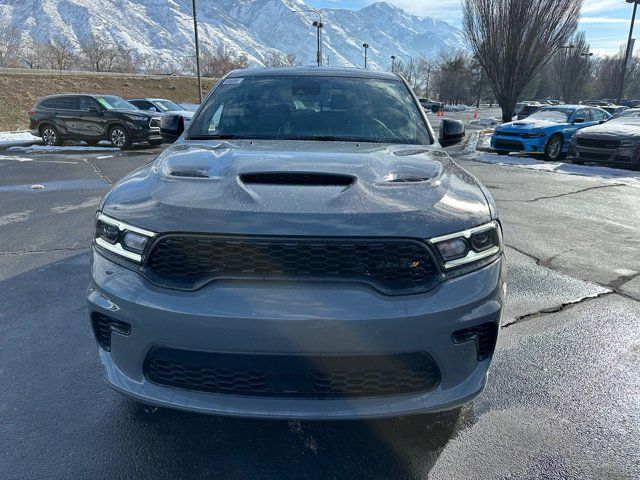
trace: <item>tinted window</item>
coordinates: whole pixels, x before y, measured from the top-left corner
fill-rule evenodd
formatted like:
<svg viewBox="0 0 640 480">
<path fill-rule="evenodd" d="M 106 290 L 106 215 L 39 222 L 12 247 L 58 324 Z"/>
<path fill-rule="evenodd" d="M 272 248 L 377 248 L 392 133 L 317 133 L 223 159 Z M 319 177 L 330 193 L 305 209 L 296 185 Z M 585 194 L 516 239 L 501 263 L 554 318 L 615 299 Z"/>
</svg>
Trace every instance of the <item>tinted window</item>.
<svg viewBox="0 0 640 480">
<path fill-rule="evenodd" d="M 133 101 L 129 101 L 129 102 L 137 107 L 142 110 L 148 110 L 149 108 L 155 106 L 150 102 L 142 100 L 135 100 Z"/>
<path fill-rule="evenodd" d="M 69 110 L 77 110 L 77 97 L 68 96 L 66 97 L 59 97 L 56 101 L 56 107 L 54 107 L 58 109 Z"/>
<path fill-rule="evenodd" d="M 56 100 L 58 99 L 53 98 L 52 99 L 48 99 L 41 102 L 40 107 L 49 109 L 53 109 L 56 108 Z"/>
<path fill-rule="evenodd" d="M 98 106 L 96 102 L 90 97 L 83 97 L 83 96 L 78 98 L 78 109 L 81 110 L 86 111 L 90 110 L 91 107 L 96 107 Z"/>
<path fill-rule="evenodd" d="M 431 144 L 430 137 L 417 105 L 404 83 L 394 79 L 323 77 L 295 75 L 289 76 L 227 78 L 215 91 L 192 124 L 189 138 L 216 138 L 223 137 L 304 140 L 367 141 L 384 143 Z"/>
<path fill-rule="evenodd" d="M 605 119 L 607 117 L 602 112 L 596 109 L 592 109 L 591 112 L 592 120 L 597 121 Z"/>
</svg>

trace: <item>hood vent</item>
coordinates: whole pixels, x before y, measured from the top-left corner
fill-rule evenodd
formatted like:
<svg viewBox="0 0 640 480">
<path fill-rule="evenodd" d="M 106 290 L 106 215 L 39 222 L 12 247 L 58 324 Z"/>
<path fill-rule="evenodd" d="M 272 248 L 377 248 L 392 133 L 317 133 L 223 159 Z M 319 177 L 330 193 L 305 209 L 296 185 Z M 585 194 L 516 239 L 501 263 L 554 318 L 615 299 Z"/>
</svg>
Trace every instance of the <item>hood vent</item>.
<svg viewBox="0 0 640 480">
<path fill-rule="evenodd" d="M 273 185 L 306 186 L 351 186 L 355 181 L 355 177 L 347 175 L 305 172 L 258 172 L 254 173 L 246 173 L 240 175 L 240 180 L 246 184 Z"/>
</svg>

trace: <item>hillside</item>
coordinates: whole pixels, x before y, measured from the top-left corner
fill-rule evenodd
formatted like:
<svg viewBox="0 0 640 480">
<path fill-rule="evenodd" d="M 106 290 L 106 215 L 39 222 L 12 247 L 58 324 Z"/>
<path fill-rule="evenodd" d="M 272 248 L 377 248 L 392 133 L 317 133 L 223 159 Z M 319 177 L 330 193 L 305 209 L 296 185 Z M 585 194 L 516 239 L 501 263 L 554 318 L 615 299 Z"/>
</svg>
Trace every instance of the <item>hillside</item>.
<svg viewBox="0 0 640 480">
<path fill-rule="evenodd" d="M 168 98 L 178 102 L 198 103 L 197 80 L 193 77 L 157 76 L 115 74 L 84 72 L 56 72 L 25 70 L 0 70 L 0 103 L 2 110 L 0 117 L 0 132 L 28 128 L 28 112 L 38 97 L 58 93 L 91 93 L 114 94 L 125 98 L 138 97 L 153 97 Z M 215 79 L 204 78 L 202 90 L 207 91 L 214 85 Z"/>
<path fill-rule="evenodd" d="M 35 40 L 44 42 L 62 36 L 78 47 L 93 34 L 105 42 L 158 59 L 161 63 L 183 71 L 193 58 L 192 0 L 0 0 L 0 24 L 14 25 L 21 33 L 24 41 Z M 390 55 L 434 57 L 442 51 L 463 48 L 463 38 L 461 32 L 449 24 L 434 18 L 415 16 L 385 2 L 377 2 L 359 10 L 323 9 L 319 11 L 325 26 L 323 30 L 323 54 L 333 66 L 363 66 L 363 42 L 370 44 L 369 55 L 371 68 L 389 69 Z M 235 54 L 245 54 L 252 65 L 259 66 L 273 53 L 294 54 L 303 65 L 313 64 L 316 58 L 316 31 L 310 24 L 319 17 L 301 0 L 208 0 L 198 2 L 198 16 L 203 52 L 221 47 Z"/>
</svg>

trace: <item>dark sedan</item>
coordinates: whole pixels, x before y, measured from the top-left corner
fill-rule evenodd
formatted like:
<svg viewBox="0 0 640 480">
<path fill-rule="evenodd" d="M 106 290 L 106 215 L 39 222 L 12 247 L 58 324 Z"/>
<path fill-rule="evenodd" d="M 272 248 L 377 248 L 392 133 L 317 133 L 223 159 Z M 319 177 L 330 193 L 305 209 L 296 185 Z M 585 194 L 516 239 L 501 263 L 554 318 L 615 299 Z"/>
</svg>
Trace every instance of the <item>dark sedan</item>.
<svg viewBox="0 0 640 480">
<path fill-rule="evenodd" d="M 573 136 L 569 152 L 573 163 L 582 164 L 589 162 L 612 164 L 640 168 L 640 108 L 624 111 L 605 123 L 580 130 Z"/>
</svg>

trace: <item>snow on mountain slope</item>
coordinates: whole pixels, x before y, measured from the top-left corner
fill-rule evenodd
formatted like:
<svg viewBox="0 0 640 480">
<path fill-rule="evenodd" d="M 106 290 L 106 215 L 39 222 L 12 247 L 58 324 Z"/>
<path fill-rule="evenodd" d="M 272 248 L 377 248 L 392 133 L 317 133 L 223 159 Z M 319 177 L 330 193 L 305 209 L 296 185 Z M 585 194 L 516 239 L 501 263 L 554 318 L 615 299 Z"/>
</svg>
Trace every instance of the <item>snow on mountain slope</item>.
<svg viewBox="0 0 640 480">
<path fill-rule="evenodd" d="M 145 54 L 155 54 L 169 64 L 179 67 L 193 57 L 193 30 L 191 0 L 0 0 L 0 23 L 11 23 L 20 29 L 24 39 L 31 38 L 43 41 L 62 35 L 77 43 L 84 41 L 93 32 L 105 41 L 127 46 Z M 371 67 L 388 69 L 391 55 L 432 57 L 442 51 L 461 48 L 462 34 L 449 24 L 432 18 L 416 17 L 385 2 L 378 2 L 360 10 L 324 9 L 320 11 L 325 27 L 323 31 L 323 52 L 331 65 L 363 66 L 363 42 L 370 44 L 369 57 Z M 201 41 L 204 51 L 223 45 L 231 51 L 246 54 L 252 64 L 259 65 L 273 52 L 292 53 L 304 64 L 314 64 L 316 57 L 316 33 L 310 22 L 318 18 L 316 13 L 301 10 L 310 8 L 301 0 L 200 0 L 198 4 L 198 16 Z"/>
</svg>

